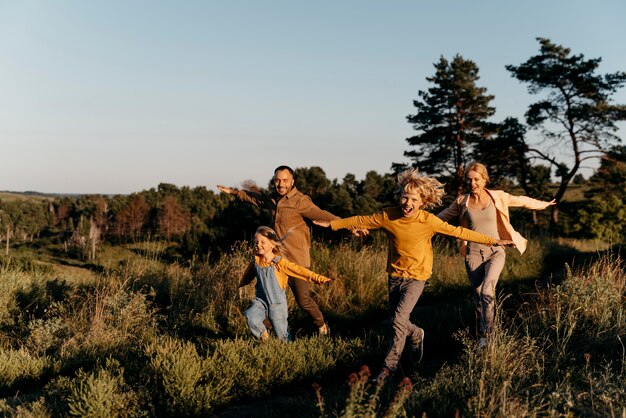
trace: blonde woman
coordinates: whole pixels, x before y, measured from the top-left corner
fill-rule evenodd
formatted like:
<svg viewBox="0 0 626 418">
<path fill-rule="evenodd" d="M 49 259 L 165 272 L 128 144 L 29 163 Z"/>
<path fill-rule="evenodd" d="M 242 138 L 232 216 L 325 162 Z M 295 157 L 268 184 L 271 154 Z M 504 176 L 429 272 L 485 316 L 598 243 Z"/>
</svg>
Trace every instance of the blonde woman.
<svg viewBox="0 0 626 418">
<path fill-rule="evenodd" d="M 432 274 L 433 254 L 431 239 L 437 233 L 453 236 L 465 240 L 478 242 L 484 245 L 510 245 L 511 241 L 497 239 L 460 227 L 454 227 L 442 221 L 424 209 L 441 204 L 441 199 L 444 194 L 443 185 L 432 177 L 420 176 L 416 168 L 402 173 L 398 176 L 398 191 L 399 206 L 388 208 L 369 216 L 357 216 L 325 222 L 314 222 L 321 226 L 330 227 L 334 230 L 355 228 L 360 229 L 383 229 L 388 237 L 389 250 L 386 270 L 388 274 L 389 306 L 393 330 L 393 338 L 378 379 L 382 380 L 394 373 L 397 369 L 408 337 L 411 341 L 412 351 L 421 359 L 423 351 L 424 330 L 410 321 L 410 315 L 423 291 L 426 282 Z"/>
<path fill-rule="evenodd" d="M 522 207 L 534 210 L 542 210 L 556 203 L 554 199 L 548 202 L 533 199 L 525 196 L 515 196 L 500 190 L 490 190 L 485 187 L 490 180 L 486 167 L 478 162 L 467 166 L 465 177 L 472 192 L 458 197 L 450 206 L 436 215 L 445 222 L 452 222 L 497 239 L 511 240 L 522 255 L 527 247 L 527 240 L 512 227 L 509 218 L 509 207 Z M 476 311 L 480 336 L 479 347 L 483 348 L 488 345 L 488 337 L 492 327 L 495 309 L 495 288 L 505 263 L 505 252 L 503 248 L 485 246 L 479 243 L 463 244 L 462 253 L 465 257 L 466 270 L 473 289 L 476 303 Z"/>
<path fill-rule="evenodd" d="M 282 250 L 284 246 L 284 238 L 279 237 L 273 229 L 266 226 L 262 226 L 257 229 L 254 239 L 255 256 L 248 266 L 239 283 L 239 287 L 247 286 L 256 276 L 255 298 L 251 306 L 245 312 L 249 327 L 253 335 L 262 341 L 266 341 L 269 337 L 269 332 L 263 321 L 268 318 L 277 337 L 282 340 L 287 341 L 291 339 L 288 330 L 288 309 L 285 289 L 288 283 L 289 277 L 313 283 L 326 283 L 332 279 L 313 272 L 282 257 Z"/>
</svg>

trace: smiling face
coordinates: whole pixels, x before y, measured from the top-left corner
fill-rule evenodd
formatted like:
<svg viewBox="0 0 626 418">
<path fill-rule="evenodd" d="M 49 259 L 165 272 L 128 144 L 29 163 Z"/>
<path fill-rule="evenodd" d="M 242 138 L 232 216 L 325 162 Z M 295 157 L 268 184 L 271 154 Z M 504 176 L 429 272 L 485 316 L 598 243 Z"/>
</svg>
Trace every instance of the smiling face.
<svg viewBox="0 0 626 418">
<path fill-rule="evenodd" d="M 400 201 L 402 213 L 404 217 L 411 217 L 416 216 L 418 210 L 423 206 L 423 202 L 422 197 L 419 193 L 412 191 L 405 191 L 401 196 Z"/>
<path fill-rule="evenodd" d="M 280 170 L 275 172 L 274 179 L 274 184 L 277 192 L 280 196 L 284 196 L 288 194 L 292 189 L 294 185 L 294 179 L 292 174 L 287 170 Z"/>
<path fill-rule="evenodd" d="M 266 259 L 270 259 L 274 257 L 274 249 L 276 245 L 266 237 L 259 233 L 256 233 L 254 238 L 255 242 L 255 247 L 256 255 Z"/>
<path fill-rule="evenodd" d="M 469 170 L 466 175 L 466 180 L 471 189 L 471 193 L 476 195 L 481 194 L 485 187 L 487 182 L 485 178 L 481 174 L 473 170 Z"/>
</svg>

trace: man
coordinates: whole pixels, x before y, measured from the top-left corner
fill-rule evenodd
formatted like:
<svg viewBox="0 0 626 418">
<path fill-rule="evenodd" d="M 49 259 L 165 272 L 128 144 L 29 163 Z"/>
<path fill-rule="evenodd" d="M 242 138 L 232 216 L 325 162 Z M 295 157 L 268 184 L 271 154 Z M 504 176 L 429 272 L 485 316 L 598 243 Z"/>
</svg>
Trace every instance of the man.
<svg viewBox="0 0 626 418">
<path fill-rule="evenodd" d="M 310 229 L 306 221 L 331 221 L 339 217 L 321 209 L 313 203 L 310 197 L 298 191 L 294 184 L 293 170 L 287 166 L 283 165 L 276 168 L 274 172 L 274 180 L 275 192 L 266 198 L 260 194 L 249 191 L 236 189 L 220 185 L 216 187 L 221 191 L 227 194 L 234 195 L 240 200 L 270 210 L 274 224 L 273 228 L 280 237 L 285 237 L 285 257 L 289 260 L 310 269 Z M 330 330 L 316 302 L 310 297 L 310 283 L 289 276 L 289 285 L 293 292 L 298 305 L 309 314 L 317 327 L 320 335 L 329 335 Z"/>
</svg>

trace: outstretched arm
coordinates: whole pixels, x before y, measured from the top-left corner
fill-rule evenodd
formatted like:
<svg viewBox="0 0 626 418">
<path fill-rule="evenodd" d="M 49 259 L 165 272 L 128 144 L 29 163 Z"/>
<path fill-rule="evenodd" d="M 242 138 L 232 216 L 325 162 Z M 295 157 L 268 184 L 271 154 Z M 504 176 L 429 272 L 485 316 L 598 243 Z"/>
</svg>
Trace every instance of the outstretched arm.
<svg viewBox="0 0 626 418">
<path fill-rule="evenodd" d="M 369 235 L 369 230 L 365 229 L 351 228 L 350 230 L 352 234 L 353 235 L 357 237 L 364 236 L 362 237 Z M 312 221 L 315 225 L 326 228 L 330 227 L 331 222 L 330 221 L 318 220 L 314 220 Z"/>
<path fill-rule="evenodd" d="M 236 196 L 240 200 L 244 202 L 252 204 L 256 206 L 262 207 L 266 205 L 266 202 L 264 198 L 261 194 L 253 192 L 229 187 L 221 185 L 217 185 L 218 190 L 226 194 Z"/>
<path fill-rule="evenodd" d="M 461 212 L 461 207 L 456 200 L 445 209 L 439 212 L 436 216 L 445 222 L 449 223 L 453 222 L 458 223 L 458 219 Z"/>
<path fill-rule="evenodd" d="M 231 195 L 237 194 L 238 190 L 234 188 L 232 188 L 225 186 L 221 185 L 217 185 L 217 189 L 224 193 Z"/>
<path fill-rule="evenodd" d="M 526 196 L 517 196 L 509 194 L 507 204 L 511 207 L 523 207 L 527 209 L 536 210 L 543 210 L 558 203 L 553 199 L 549 202 L 531 198 Z"/>
<path fill-rule="evenodd" d="M 334 280 L 334 279 L 316 273 L 306 268 L 295 263 L 289 261 L 285 259 L 281 259 L 279 266 L 284 269 L 288 276 L 294 277 L 298 279 L 320 284 L 328 282 Z"/>
<path fill-rule="evenodd" d="M 316 220 L 311 221 L 316 225 L 322 227 L 326 228 L 330 227 L 331 222 L 330 221 Z"/>
</svg>

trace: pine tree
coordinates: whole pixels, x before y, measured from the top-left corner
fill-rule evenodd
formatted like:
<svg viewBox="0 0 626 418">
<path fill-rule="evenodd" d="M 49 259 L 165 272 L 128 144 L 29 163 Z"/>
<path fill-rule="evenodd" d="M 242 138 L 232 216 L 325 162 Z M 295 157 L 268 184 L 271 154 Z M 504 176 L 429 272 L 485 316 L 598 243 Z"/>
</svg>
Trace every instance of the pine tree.
<svg viewBox="0 0 626 418">
<path fill-rule="evenodd" d="M 417 149 L 405 152 L 405 156 L 412 158 L 420 170 L 440 177 L 452 177 L 453 186 L 457 195 L 462 192 L 464 168 L 473 156 L 475 145 L 482 140 L 489 137 L 493 134 L 495 126 L 486 120 L 495 113 L 495 109 L 489 106 L 494 97 L 486 94 L 486 88 L 475 85 L 479 79 L 477 64 L 457 54 L 450 63 L 443 56 L 435 65 L 435 76 L 426 79 L 434 85 L 426 91 L 419 91 L 420 100 L 413 101 L 417 111 L 416 115 L 407 115 L 407 119 L 419 133 L 415 136 L 407 138 L 407 142 Z"/>
</svg>

